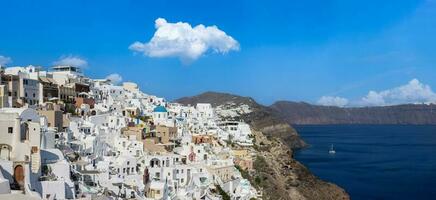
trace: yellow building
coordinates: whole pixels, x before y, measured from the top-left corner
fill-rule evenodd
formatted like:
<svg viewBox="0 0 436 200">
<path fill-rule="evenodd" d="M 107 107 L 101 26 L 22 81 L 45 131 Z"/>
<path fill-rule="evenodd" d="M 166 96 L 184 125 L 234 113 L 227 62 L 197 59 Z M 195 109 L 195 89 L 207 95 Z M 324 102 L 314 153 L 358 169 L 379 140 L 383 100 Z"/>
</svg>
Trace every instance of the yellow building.
<svg viewBox="0 0 436 200">
<path fill-rule="evenodd" d="M 236 149 L 238 150 L 233 150 L 234 161 L 235 165 L 239 166 L 241 169 L 246 170 L 252 170 L 253 168 L 253 160 L 249 153 L 250 152 L 246 149 Z"/>
<path fill-rule="evenodd" d="M 177 135 L 177 128 L 175 127 L 170 127 L 162 125 L 158 125 L 155 129 L 155 137 L 157 138 L 157 142 L 163 144 L 170 143 L 170 140 L 174 140 Z"/>
<path fill-rule="evenodd" d="M 53 108 L 44 110 L 38 110 L 39 115 L 44 116 L 47 118 L 48 126 L 57 128 L 58 131 L 62 131 L 64 126 L 63 127 L 64 118 L 63 113 L 61 110 L 54 108 L 55 106 Z"/>
<path fill-rule="evenodd" d="M 144 139 L 145 139 L 146 134 L 150 131 L 148 126 L 145 126 L 143 123 L 141 126 L 129 127 L 124 128 L 121 130 L 123 135 L 129 138 L 130 138 L 134 137 L 136 141 L 141 141 Z"/>
</svg>

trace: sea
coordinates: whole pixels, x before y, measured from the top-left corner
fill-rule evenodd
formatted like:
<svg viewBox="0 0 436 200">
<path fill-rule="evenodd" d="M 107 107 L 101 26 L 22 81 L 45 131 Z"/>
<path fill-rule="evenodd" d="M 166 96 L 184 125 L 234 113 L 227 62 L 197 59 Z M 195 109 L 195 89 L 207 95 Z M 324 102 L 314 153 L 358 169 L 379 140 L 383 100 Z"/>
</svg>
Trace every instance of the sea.
<svg viewBox="0 0 436 200">
<path fill-rule="evenodd" d="M 421 199 L 436 199 L 436 126 L 420 125 L 302 125 L 294 126 L 300 135 L 311 146 L 295 152 L 295 158 L 306 166 L 317 176 L 324 180 L 335 183 L 346 190 L 353 200 L 392 199 L 398 200 Z M 328 154 L 332 144 L 336 152 L 335 154 Z"/>
</svg>

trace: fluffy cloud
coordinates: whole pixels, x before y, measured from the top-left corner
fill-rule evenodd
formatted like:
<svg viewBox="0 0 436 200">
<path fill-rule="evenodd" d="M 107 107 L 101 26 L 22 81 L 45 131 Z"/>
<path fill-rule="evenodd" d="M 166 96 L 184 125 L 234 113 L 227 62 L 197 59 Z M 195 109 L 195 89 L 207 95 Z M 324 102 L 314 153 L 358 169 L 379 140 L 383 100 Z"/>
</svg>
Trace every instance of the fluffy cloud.
<svg viewBox="0 0 436 200">
<path fill-rule="evenodd" d="M 239 43 L 234 39 L 216 26 L 205 26 L 201 24 L 193 27 L 188 23 L 183 22 L 171 23 L 162 18 L 155 19 L 155 28 L 157 29 L 150 41 L 146 43 L 139 42 L 137 41 L 130 45 L 129 49 L 133 51 L 140 52 L 149 57 L 176 57 L 184 61 L 194 61 L 207 52 L 220 53 L 224 54 L 230 51 L 239 51 Z"/>
<path fill-rule="evenodd" d="M 329 106 L 334 106 L 343 107 L 347 105 L 349 101 L 345 98 L 334 96 L 322 96 L 318 101 L 317 103 L 320 105 Z"/>
<path fill-rule="evenodd" d="M 0 55 L 0 65 L 5 65 L 12 62 L 12 59 L 9 57 L 4 56 Z"/>
<path fill-rule="evenodd" d="M 363 106 L 376 106 L 385 105 L 385 101 L 383 96 L 380 94 L 374 91 L 370 91 L 367 95 L 368 96 L 363 97 L 360 103 L 358 103 L 362 105 Z"/>
<path fill-rule="evenodd" d="M 65 65 L 77 67 L 81 67 L 82 68 L 87 67 L 88 63 L 86 60 L 77 56 L 70 55 L 68 56 L 62 56 L 56 61 L 52 63 L 55 65 Z"/>
<path fill-rule="evenodd" d="M 413 103 L 428 103 L 432 102 L 432 103 L 436 102 L 436 93 L 433 92 L 430 86 L 422 83 L 418 79 L 413 79 L 406 84 L 395 88 L 378 92 L 374 91 L 370 91 L 366 96 L 362 98 L 360 104 L 363 106 L 379 106 L 400 104 Z"/>
<path fill-rule="evenodd" d="M 337 106 L 341 107 L 346 106 L 382 106 L 404 104 L 434 103 L 436 103 L 436 93 L 432 91 L 430 86 L 422 83 L 417 79 L 413 79 L 404 85 L 390 89 L 377 92 L 378 91 L 369 91 L 367 95 L 363 97 L 359 100 L 350 102 L 346 99 L 341 97 L 325 96 L 321 97 L 317 102 L 319 105 L 332 106 Z"/>
<path fill-rule="evenodd" d="M 114 84 L 119 84 L 122 80 L 122 79 L 121 75 L 117 74 L 118 73 L 114 73 L 109 75 L 105 78 L 109 80 Z"/>
</svg>

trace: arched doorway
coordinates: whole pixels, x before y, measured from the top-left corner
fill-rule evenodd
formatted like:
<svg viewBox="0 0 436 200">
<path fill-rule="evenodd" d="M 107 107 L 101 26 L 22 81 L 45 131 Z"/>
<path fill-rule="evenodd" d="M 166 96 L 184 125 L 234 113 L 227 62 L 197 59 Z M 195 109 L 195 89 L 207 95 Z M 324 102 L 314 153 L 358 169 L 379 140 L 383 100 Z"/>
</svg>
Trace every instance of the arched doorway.
<svg viewBox="0 0 436 200">
<path fill-rule="evenodd" d="M 14 179 L 16 183 L 21 187 L 19 188 L 22 188 L 24 184 L 24 177 L 25 179 L 24 173 L 24 169 L 22 165 L 17 165 L 14 169 Z"/>
</svg>

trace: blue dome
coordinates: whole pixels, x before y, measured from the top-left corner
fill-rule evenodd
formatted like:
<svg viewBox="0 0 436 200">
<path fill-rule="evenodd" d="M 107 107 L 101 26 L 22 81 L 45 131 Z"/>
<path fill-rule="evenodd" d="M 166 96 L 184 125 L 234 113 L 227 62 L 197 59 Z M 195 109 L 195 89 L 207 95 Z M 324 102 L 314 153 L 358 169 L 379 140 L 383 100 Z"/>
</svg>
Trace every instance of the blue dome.
<svg viewBox="0 0 436 200">
<path fill-rule="evenodd" d="M 154 108 L 153 112 L 167 112 L 166 108 L 162 106 L 158 106 Z"/>
</svg>

